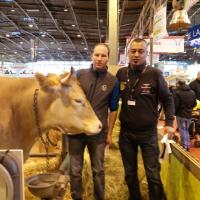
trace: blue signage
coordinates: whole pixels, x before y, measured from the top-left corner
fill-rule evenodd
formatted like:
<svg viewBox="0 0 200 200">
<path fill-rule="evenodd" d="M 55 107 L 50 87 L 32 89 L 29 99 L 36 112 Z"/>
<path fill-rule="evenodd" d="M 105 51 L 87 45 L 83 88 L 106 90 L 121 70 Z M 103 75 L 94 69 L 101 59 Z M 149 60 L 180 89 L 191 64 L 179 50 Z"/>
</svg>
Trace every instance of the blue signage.
<svg viewBox="0 0 200 200">
<path fill-rule="evenodd" d="M 200 38 L 200 24 L 199 24 L 197 25 L 196 25 L 192 27 L 188 30 L 188 40 L 191 40 L 189 41 Z"/>
<path fill-rule="evenodd" d="M 200 24 L 196 25 L 192 27 L 188 30 L 188 39 L 190 46 L 194 47 L 195 48 L 200 48 Z"/>
</svg>

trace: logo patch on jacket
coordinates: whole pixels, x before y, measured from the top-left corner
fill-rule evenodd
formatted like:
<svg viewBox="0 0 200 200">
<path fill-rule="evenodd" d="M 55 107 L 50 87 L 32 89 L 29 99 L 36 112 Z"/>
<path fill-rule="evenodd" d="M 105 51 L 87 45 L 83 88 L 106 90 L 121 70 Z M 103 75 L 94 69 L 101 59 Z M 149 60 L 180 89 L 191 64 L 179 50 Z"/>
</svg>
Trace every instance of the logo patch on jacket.
<svg viewBox="0 0 200 200">
<path fill-rule="evenodd" d="M 126 82 L 120 82 L 120 91 L 123 91 L 124 90 L 126 86 Z"/>
<path fill-rule="evenodd" d="M 101 89 L 102 87 L 102 91 L 106 91 L 107 89 L 107 85 L 102 85 Z"/>
<path fill-rule="evenodd" d="M 142 84 L 141 89 L 141 94 L 151 94 L 151 84 L 145 83 L 147 84 L 143 83 L 145 84 Z"/>
</svg>

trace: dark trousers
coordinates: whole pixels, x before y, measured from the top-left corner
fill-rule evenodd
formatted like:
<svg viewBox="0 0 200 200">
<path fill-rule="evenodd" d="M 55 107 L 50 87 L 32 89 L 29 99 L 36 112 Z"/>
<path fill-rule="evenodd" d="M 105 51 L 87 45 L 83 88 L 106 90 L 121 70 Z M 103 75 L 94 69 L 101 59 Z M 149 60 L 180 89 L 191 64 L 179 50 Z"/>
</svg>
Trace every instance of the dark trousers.
<svg viewBox="0 0 200 200">
<path fill-rule="evenodd" d="M 184 148 L 187 150 L 189 150 L 190 146 L 190 140 L 189 131 L 189 127 L 191 123 L 191 119 L 189 119 L 177 116 L 178 117 L 176 117 L 179 130 L 181 138 L 181 144 L 183 147 Z"/>
<path fill-rule="evenodd" d="M 82 174 L 84 155 L 84 150 L 87 145 L 91 162 L 91 166 L 92 170 L 94 187 L 94 195 L 96 200 L 104 200 L 105 177 L 104 174 L 104 159 L 105 143 L 100 143 L 83 139 L 77 138 L 79 139 L 69 137 L 69 144 L 70 166 L 70 170 L 71 192 L 73 200 L 78 199 L 82 199 Z"/>
<path fill-rule="evenodd" d="M 160 176 L 159 150 L 157 138 L 157 131 L 145 132 L 139 133 L 135 133 L 130 130 L 124 129 L 122 128 L 120 132 L 119 143 L 120 150 L 125 171 L 125 178 L 129 191 L 129 200 L 141 200 L 141 195 L 139 186 L 138 175 L 138 164 L 137 162 L 138 146 L 140 146 L 144 164 L 144 166 L 148 183 L 149 192 L 149 196 L 150 200 L 162 200 L 166 199 L 164 195 L 163 188 Z"/>
</svg>

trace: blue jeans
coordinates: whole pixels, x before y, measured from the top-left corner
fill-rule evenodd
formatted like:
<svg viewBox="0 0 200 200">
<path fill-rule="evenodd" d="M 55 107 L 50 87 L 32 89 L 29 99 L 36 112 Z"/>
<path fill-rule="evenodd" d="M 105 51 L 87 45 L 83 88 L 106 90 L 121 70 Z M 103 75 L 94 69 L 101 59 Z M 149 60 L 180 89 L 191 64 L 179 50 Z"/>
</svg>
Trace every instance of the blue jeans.
<svg viewBox="0 0 200 200">
<path fill-rule="evenodd" d="M 125 179 L 128 187 L 129 193 L 129 200 L 141 200 L 141 195 L 139 186 L 138 173 L 138 164 L 137 162 L 138 146 L 140 146 L 144 164 L 144 166 L 148 183 L 149 193 L 149 200 L 162 200 L 166 199 L 165 194 L 164 196 L 163 188 L 160 176 L 159 150 L 157 138 L 157 130 L 148 132 L 144 132 L 136 133 L 130 130 L 123 128 L 121 128 L 119 139 L 119 146 L 120 150 L 125 171 Z"/>
<path fill-rule="evenodd" d="M 183 147 L 184 148 L 188 150 L 190 147 L 190 140 L 189 131 L 189 127 L 191 123 L 191 119 L 183 118 L 178 116 L 176 117 L 179 130 L 181 138 L 181 144 Z"/>
<path fill-rule="evenodd" d="M 70 166 L 70 172 L 71 190 L 72 198 L 75 199 L 82 199 L 82 174 L 84 155 L 84 150 L 86 146 L 87 146 L 91 162 L 91 166 L 92 170 L 94 187 L 94 195 L 96 200 L 104 200 L 105 177 L 104 174 L 104 161 L 105 143 L 100 143 L 89 140 L 87 140 L 87 136 L 84 138 L 69 137 L 69 144 Z"/>
</svg>

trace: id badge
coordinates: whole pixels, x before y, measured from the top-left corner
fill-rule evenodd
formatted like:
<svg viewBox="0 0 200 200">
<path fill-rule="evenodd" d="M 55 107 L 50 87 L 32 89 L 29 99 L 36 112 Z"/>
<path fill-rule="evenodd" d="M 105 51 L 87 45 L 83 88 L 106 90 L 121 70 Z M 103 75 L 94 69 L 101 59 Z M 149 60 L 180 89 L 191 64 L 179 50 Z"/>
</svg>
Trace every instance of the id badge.
<svg viewBox="0 0 200 200">
<path fill-rule="evenodd" d="M 135 106 L 136 104 L 136 100 L 129 100 L 128 99 L 127 104 L 131 106 Z"/>
</svg>

